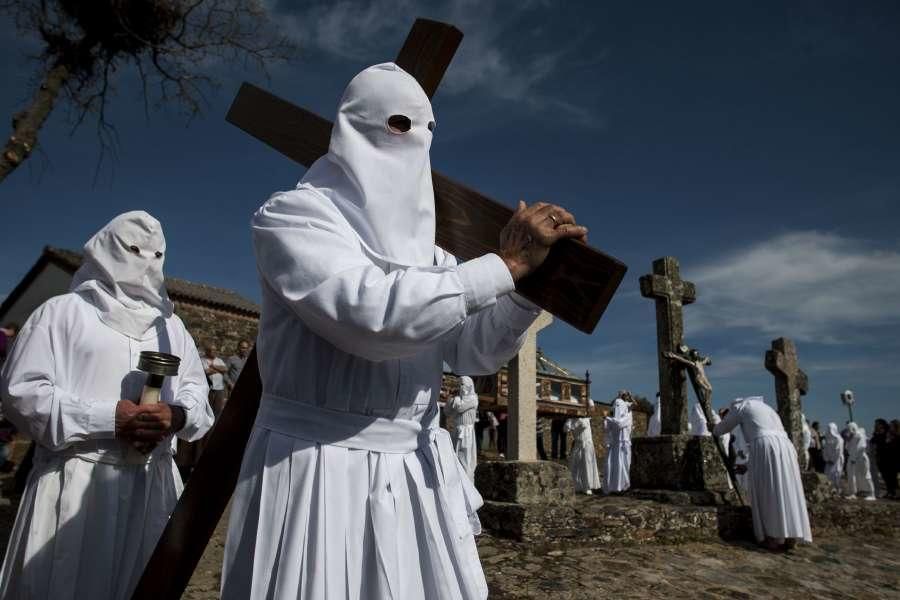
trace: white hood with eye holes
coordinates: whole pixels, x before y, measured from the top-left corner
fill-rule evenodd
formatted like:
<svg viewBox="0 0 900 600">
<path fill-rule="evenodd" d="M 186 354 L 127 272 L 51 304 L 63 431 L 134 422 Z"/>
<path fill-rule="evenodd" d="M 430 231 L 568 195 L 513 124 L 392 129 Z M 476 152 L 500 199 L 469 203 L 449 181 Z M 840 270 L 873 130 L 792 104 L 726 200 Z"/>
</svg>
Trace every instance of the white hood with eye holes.
<svg viewBox="0 0 900 600">
<path fill-rule="evenodd" d="M 70 289 L 96 307 L 103 322 L 116 331 L 137 340 L 142 340 L 158 319 L 164 319 L 173 315 L 173 304 L 169 299 L 164 285 L 163 265 L 166 246 L 160 223 L 148 213 L 141 211 L 132 211 L 117 216 L 88 240 L 84 247 L 84 262 L 74 276 Z"/>
<path fill-rule="evenodd" d="M 434 118 L 429 99 L 415 79 L 392 62 L 371 66 L 354 77 L 344 92 L 333 129 L 328 153 L 313 164 L 299 184 L 299 188 L 311 188 L 330 199 L 352 227 L 365 249 L 375 257 L 394 265 L 428 267 L 434 265 L 435 213 L 429 153 L 434 125 Z M 406 116 L 412 124 L 408 131 L 399 134 L 388 129 L 388 119 L 395 115 Z"/>
</svg>

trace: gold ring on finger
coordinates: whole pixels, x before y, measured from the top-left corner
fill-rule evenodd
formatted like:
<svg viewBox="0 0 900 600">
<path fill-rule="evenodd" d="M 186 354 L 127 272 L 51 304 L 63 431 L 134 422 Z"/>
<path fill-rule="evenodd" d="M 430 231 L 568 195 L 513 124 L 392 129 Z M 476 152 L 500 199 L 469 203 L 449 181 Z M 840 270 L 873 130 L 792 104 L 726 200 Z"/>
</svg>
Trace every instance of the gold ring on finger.
<svg viewBox="0 0 900 600">
<path fill-rule="evenodd" d="M 559 226 L 559 222 L 556 217 L 552 214 L 549 214 L 548 217 L 552 220 L 554 224 L 554 228 L 558 227 Z"/>
</svg>

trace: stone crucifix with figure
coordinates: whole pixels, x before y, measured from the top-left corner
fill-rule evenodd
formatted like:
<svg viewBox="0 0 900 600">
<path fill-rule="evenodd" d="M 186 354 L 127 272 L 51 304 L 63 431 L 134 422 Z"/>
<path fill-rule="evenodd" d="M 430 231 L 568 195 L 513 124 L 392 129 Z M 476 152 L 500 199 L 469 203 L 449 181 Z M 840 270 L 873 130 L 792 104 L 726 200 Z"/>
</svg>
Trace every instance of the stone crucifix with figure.
<svg viewBox="0 0 900 600">
<path fill-rule="evenodd" d="M 790 339 L 782 337 L 772 341 L 770 350 L 765 353 L 765 368 L 775 377 L 775 387 L 777 402 L 777 410 L 784 427 L 796 449 L 801 468 L 806 470 L 805 458 L 807 453 L 803 445 L 803 422 L 801 397 L 807 394 L 809 387 L 808 377 L 804 371 L 799 368 L 797 351 L 795 343 Z"/>
<path fill-rule="evenodd" d="M 142 577 L 134 598 L 177 598 L 183 590 L 235 486 L 246 443 L 260 407 L 261 380 L 254 350 L 240 379 Z M 551 313 L 590 334 L 620 284 L 626 269 L 620 261 L 593 249 L 573 235 L 549 248 L 541 266 L 525 277 L 512 276 L 517 292 Z M 421 176 L 433 186 L 434 236 L 433 243 L 463 262 L 500 252 L 501 232 L 514 216 L 512 210 L 433 171 Z M 331 150 L 332 123 L 249 84 L 243 85 L 226 119 L 307 168 Z M 419 19 L 414 25 L 394 64 L 414 78 L 427 97 L 432 97 L 461 40 L 462 33 L 450 25 Z M 564 212 L 549 216 L 560 232 L 569 231 Z M 535 230 L 535 236 L 522 236 L 523 249 L 545 237 Z M 381 125 L 403 133 L 403 121 L 392 122 L 393 116 Z M 421 237 L 419 229 L 409 233 Z M 392 261 L 396 264 L 419 264 Z"/>
<path fill-rule="evenodd" d="M 640 277 L 640 289 L 643 297 L 655 299 L 656 305 L 657 349 L 661 411 L 661 433 L 666 436 L 687 433 L 688 398 L 684 369 L 667 358 L 667 354 L 678 352 L 684 343 L 683 306 L 693 303 L 696 299 L 696 288 L 694 284 L 681 278 L 678 260 L 674 257 L 663 257 L 653 262 L 653 273 Z"/>
</svg>

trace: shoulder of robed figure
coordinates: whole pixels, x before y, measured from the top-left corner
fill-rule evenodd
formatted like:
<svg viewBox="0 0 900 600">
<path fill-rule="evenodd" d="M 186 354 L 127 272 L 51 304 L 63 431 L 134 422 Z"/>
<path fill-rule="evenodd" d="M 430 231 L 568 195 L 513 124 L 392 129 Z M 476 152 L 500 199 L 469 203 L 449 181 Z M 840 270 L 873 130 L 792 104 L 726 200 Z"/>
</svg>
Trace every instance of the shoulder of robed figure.
<svg viewBox="0 0 900 600">
<path fill-rule="evenodd" d="M 435 244 L 435 266 L 444 267 L 452 267 L 456 266 L 460 263 L 455 256 Z"/>
<path fill-rule="evenodd" d="M 92 309 L 92 306 L 79 295 L 72 292 L 68 292 L 50 298 L 33 310 L 23 325 L 23 329 L 41 326 L 48 327 L 52 325 L 61 324 L 70 319 L 81 318 L 86 310 Z"/>
</svg>

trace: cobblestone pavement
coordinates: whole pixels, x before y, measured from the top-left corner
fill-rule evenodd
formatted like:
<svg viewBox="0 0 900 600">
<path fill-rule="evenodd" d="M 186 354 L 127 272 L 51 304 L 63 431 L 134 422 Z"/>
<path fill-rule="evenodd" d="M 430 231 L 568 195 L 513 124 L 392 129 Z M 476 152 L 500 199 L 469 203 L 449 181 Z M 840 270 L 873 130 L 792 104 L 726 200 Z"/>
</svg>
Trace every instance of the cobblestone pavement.
<svg viewBox="0 0 900 600">
<path fill-rule="evenodd" d="M 790 553 L 775 554 L 757 549 L 753 544 L 705 543 L 611 547 L 602 546 L 543 549 L 485 535 L 479 537 L 479 551 L 490 589 L 490 598 L 497 600 L 540 599 L 545 600 L 584 600 L 601 598 L 672 599 L 679 598 L 718 599 L 812 598 L 827 599 L 900 599 L 900 539 L 870 536 L 866 538 L 839 536 L 817 539 L 815 545 L 800 547 Z M 198 567 L 184 598 L 190 600 L 211 600 L 216 599 L 225 531 L 222 522 Z"/>
</svg>

